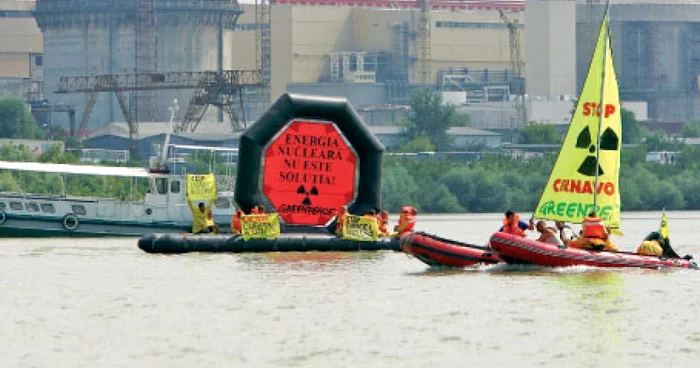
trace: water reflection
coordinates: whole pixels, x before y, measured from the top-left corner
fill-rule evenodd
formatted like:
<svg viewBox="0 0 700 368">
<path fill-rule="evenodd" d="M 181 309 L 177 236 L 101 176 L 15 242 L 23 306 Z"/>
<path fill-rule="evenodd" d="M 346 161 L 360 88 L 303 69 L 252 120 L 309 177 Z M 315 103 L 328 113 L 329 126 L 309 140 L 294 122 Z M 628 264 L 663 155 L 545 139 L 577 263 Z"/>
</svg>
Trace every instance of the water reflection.
<svg viewBox="0 0 700 368">
<path fill-rule="evenodd" d="M 620 313 L 627 309 L 625 301 L 625 277 L 617 271 L 606 271 L 593 269 L 586 272 L 566 273 L 548 279 L 556 289 L 565 291 L 564 299 L 566 303 L 565 310 L 587 330 L 583 336 L 585 341 L 577 341 L 577 348 L 583 351 L 599 354 L 612 355 L 623 352 L 624 315 Z"/>
<path fill-rule="evenodd" d="M 320 268 L 330 265 L 336 266 L 344 264 L 371 263 L 381 262 L 385 256 L 383 252 L 277 252 L 275 253 L 265 253 L 241 254 L 239 260 L 245 264 L 258 266 L 275 265 L 314 265 Z"/>
</svg>

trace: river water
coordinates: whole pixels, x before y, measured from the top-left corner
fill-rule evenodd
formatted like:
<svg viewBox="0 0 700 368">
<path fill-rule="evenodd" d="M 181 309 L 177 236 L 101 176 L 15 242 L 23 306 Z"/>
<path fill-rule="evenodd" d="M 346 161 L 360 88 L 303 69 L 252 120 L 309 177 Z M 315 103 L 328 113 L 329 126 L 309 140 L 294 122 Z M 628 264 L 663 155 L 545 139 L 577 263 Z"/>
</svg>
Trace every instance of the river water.
<svg viewBox="0 0 700 368">
<path fill-rule="evenodd" d="M 433 270 L 404 254 L 388 252 L 368 253 L 209 254 L 157 255 L 141 253 L 134 239 L 3 239 L 0 254 L 0 367 L 193 367 L 288 366 L 331 367 L 354 366 L 456 367 L 551 366 L 584 367 L 664 366 L 691 367 L 700 365 L 700 271 L 603 270 L 590 268 L 544 269 L 500 265 L 461 270 Z M 484 244 L 501 219 L 499 215 L 419 216 L 419 229 L 466 241 Z M 678 252 L 700 254 L 695 238 L 700 212 L 669 212 L 672 239 Z M 623 217 L 624 238 L 618 238 L 621 249 L 633 250 L 643 235 L 659 226 L 659 213 L 633 213 Z"/>
</svg>

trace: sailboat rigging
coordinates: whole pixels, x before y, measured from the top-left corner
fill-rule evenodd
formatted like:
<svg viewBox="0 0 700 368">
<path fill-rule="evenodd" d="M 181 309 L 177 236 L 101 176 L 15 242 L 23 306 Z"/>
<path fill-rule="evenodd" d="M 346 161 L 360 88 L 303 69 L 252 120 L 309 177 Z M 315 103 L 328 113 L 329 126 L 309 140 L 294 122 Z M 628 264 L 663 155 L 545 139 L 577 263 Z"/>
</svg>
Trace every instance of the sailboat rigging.
<svg viewBox="0 0 700 368">
<path fill-rule="evenodd" d="M 584 85 L 565 138 L 554 166 L 535 211 L 534 217 L 551 220 L 581 224 L 588 213 L 595 212 L 603 219 L 610 228 L 618 228 L 620 224 L 620 205 L 619 182 L 620 156 L 622 131 L 621 124 L 619 94 L 610 45 L 608 8 L 606 8 L 595 48 Z"/>
</svg>

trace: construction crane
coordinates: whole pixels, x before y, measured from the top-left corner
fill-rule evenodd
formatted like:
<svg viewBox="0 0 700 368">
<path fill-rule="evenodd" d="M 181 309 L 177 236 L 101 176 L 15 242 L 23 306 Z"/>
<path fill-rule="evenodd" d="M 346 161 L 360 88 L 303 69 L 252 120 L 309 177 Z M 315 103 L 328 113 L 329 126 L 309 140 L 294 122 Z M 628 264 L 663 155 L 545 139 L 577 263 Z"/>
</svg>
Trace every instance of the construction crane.
<svg viewBox="0 0 700 368">
<path fill-rule="evenodd" d="M 518 19 L 512 21 L 507 17 L 503 11 L 499 9 L 500 17 L 508 28 L 509 36 L 510 69 L 512 74 L 510 86 L 511 93 L 516 95 L 515 104 L 516 116 L 518 125 L 526 123 L 526 111 L 524 97 L 523 69 L 523 65 L 520 42 Z"/>
<path fill-rule="evenodd" d="M 71 135 L 76 136 L 77 132 L 86 128 L 93 107 L 100 92 L 114 92 L 125 119 L 129 127 L 130 141 L 138 138 L 138 123 L 123 92 L 130 91 L 147 91 L 181 89 L 192 89 L 196 90 L 190 101 L 183 120 L 176 129 L 180 131 L 194 131 L 201 120 L 209 105 L 216 105 L 222 107 L 230 117 L 233 130 L 242 130 L 245 126 L 245 120 L 238 117 L 243 110 L 243 100 L 244 88 L 259 87 L 260 83 L 260 73 L 256 70 L 222 70 L 224 71 L 180 72 L 128 74 L 122 75 L 106 75 L 63 77 L 59 78 L 59 85 L 55 93 L 89 93 L 88 101 L 84 108 L 79 128 L 72 130 Z"/>
<path fill-rule="evenodd" d="M 429 0 L 418 0 L 420 3 L 420 9 L 417 35 L 418 45 L 418 75 L 417 82 L 422 85 L 427 85 L 432 83 L 431 72 L 431 67 L 430 63 L 431 59 L 431 44 L 430 9 Z"/>
</svg>

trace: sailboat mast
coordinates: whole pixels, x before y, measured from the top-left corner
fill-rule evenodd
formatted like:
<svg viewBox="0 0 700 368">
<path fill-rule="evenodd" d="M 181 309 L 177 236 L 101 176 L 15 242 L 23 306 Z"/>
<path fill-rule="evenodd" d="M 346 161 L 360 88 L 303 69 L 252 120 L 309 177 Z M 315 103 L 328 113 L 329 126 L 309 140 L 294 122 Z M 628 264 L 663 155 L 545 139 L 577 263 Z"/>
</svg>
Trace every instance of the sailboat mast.
<svg viewBox="0 0 700 368">
<path fill-rule="evenodd" d="M 608 54 L 607 50 L 609 41 L 609 18 L 610 0 L 608 0 L 606 6 L 604 17 L 605 26 L 604 31 L 603 55 L 602 62 L 603 62 L 602 69 L 601 78 L 600 99 L 598 109 L 598 126 L 596 150 L 595 182 L 593 192 L 593 200 L 594 210 L 597 214 L 597 205 L 600 170 L 600 149 L 602 133 L 602 129 L 605 107 L 604 102 L 607 59 Z"/>
</svg>

